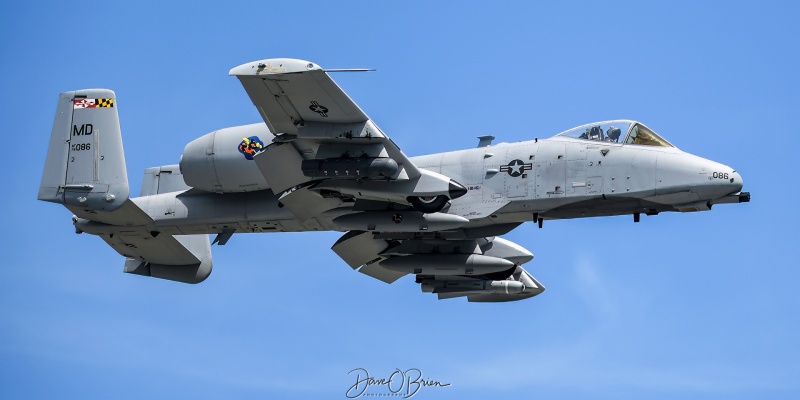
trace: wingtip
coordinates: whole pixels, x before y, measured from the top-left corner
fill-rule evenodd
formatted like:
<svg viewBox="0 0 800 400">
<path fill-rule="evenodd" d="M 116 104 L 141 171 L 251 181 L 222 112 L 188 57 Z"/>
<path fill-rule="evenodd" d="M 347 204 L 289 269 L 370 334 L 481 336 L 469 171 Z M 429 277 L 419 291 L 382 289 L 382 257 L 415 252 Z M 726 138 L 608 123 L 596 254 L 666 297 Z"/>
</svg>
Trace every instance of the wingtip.
<svg viewBox="0 0 800 400">
<path fill-rule="evenodd" d="M 229 76 L 252 76 L 274 74 L 278 74 L 295 73 L 316 70 L 322 70 L 322 67 L 312 62 L 298 59 L 280 58 L 266 59 L 246 63 L 233 68 L 229 72 Z"/>
</svg>

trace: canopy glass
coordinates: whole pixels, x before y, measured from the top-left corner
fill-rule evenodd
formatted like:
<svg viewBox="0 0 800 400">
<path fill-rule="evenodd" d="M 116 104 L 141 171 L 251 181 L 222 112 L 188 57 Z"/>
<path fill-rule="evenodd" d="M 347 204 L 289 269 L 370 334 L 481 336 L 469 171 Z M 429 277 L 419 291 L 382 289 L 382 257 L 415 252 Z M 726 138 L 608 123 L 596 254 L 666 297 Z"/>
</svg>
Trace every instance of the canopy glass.
<svg viewBox="0 0 800 400">
<path fill-rule="evenodd" d="M 675 147 L 646 126 L 638 122 L 629 120 L 613 120 L 583 125 L 558 134 L 557 137 L 567 137 L 592 141 L 596 141 L 650 146 L 669 147 Z"/>
</svg>

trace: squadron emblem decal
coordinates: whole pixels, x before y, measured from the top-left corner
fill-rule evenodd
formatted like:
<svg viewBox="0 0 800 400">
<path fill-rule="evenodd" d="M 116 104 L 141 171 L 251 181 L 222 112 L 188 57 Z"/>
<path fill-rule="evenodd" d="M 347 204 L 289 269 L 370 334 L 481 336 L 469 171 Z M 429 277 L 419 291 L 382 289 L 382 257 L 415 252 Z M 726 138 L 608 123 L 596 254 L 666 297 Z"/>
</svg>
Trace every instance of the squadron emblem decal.
<svg viewBox="0 0 800 400">
<path fill-rule="evenodd" d="M 244 155 L 247 160 L 253 160 L 254 156 L 266 150 L 266 147 L 260 139 L 256 136 L 252 136 L 248 138 L 243 138 L 238 147 L 238 150 Z"/>
<path fill-rule="evenodd" d="M 526 171 L 532 169 L 532 163 L 524 163 L 520 159 L 516 159 L 511 161 L 508 165 L 499 167 L 501 172 L 506 172 L 512 177 L 518 177 L 522 175 Z"/>
<path fill-rule="evenodd" d="M 279 67 L 273 67 L 271 63 L 268 64 L 260 63 L 257 66 L 256 74 L 265 73 L 284 73 L 286 69 L 282 67 L 282 63 Z"/>
<path fill-rule="evenodd" d="M 319 114 L 323 117 L 327 117 L 328 109 L 328 108 L 322 105 L 315 101 L 311 101 L 311 105 L 309 107 L 310 110 Z"/>
</svg>

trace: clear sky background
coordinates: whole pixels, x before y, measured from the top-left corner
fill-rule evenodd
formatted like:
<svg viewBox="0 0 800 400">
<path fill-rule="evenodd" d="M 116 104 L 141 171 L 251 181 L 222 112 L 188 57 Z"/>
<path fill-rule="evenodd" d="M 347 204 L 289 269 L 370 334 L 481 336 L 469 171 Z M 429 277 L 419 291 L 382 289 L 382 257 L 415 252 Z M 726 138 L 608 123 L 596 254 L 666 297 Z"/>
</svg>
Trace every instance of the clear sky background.
<svg viewBox="0 0 800 400">
<path fill-rule="evenodd" d="M 4 213 L 0 242 L 0 398 L 282 398 L 342 398 L 355 379 L 348 371 L 360 367 L 381 378 L 398 369 L 418 368 L 429 378 L 453 384 L 447 388 L 424 388 L 415 399 L 547 398 L 730 399 L 800 398 L 798 191 L 800 3 L 794 2 L 555 2 L 223 2 L 6 2 L 0 4 L 0 105 L 4 136 L 0 206 Z M 545 137 L 588 122 L 621 118 L 639 119 L 681 149 L 735 167 L 754 197 L 750 204 L 716 206 L 712 212 L 658 215 L 634 225 L 630 216 L 547 222 L 543 230 L 527 223 L 505 237 L 531 250 L 537 258 L 525 266 L 548 290 L 534 299 L 504 304 L 470 304 L 462 299 L 442 301 L 422 292 L 409 276 L 389 286 L 353 271 L 330 250 L 340 232 L 235 235 L 225 247 L 214 247 L 214 272 L 204 284 L 188 285 L 121 273 L 123 259 L 97 237 L 74 234 L 69 212 L 61 206 L 35 201 L 58 96 L 63 91 L 95 87 L 111 88 L 117 93 L 131 188 L 136 194 L 146 167 L 176 163 L 187 141 L 222 127 L 261 121 L 238 80 L 226 74 L 232 66 L 272 56 L 302 58 L 329 68 L 378 68 L 377 73 L 335 74 L 334 78 L 409 156 L 474 147 L 478 136 L 490 134 L 507 143 Z"/>
</svg>

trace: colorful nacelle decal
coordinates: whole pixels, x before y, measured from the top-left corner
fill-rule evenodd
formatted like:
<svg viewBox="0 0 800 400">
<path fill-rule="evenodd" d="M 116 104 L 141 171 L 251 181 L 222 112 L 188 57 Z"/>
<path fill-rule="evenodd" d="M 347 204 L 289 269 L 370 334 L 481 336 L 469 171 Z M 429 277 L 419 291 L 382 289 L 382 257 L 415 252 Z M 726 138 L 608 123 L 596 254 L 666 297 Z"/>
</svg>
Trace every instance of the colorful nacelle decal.
<svg viewBox="0 0 800 400">
<path fill-rule="evenodd" d="M 248 160 L 253 160 L 254 156 L 266 150 L 266 147 L 260 139 L 256 136 L 252 136 L 248 138 L 243 138 L 242 142 L 239 144 L 238 149 L 245 157 Z"/>
</svg>

